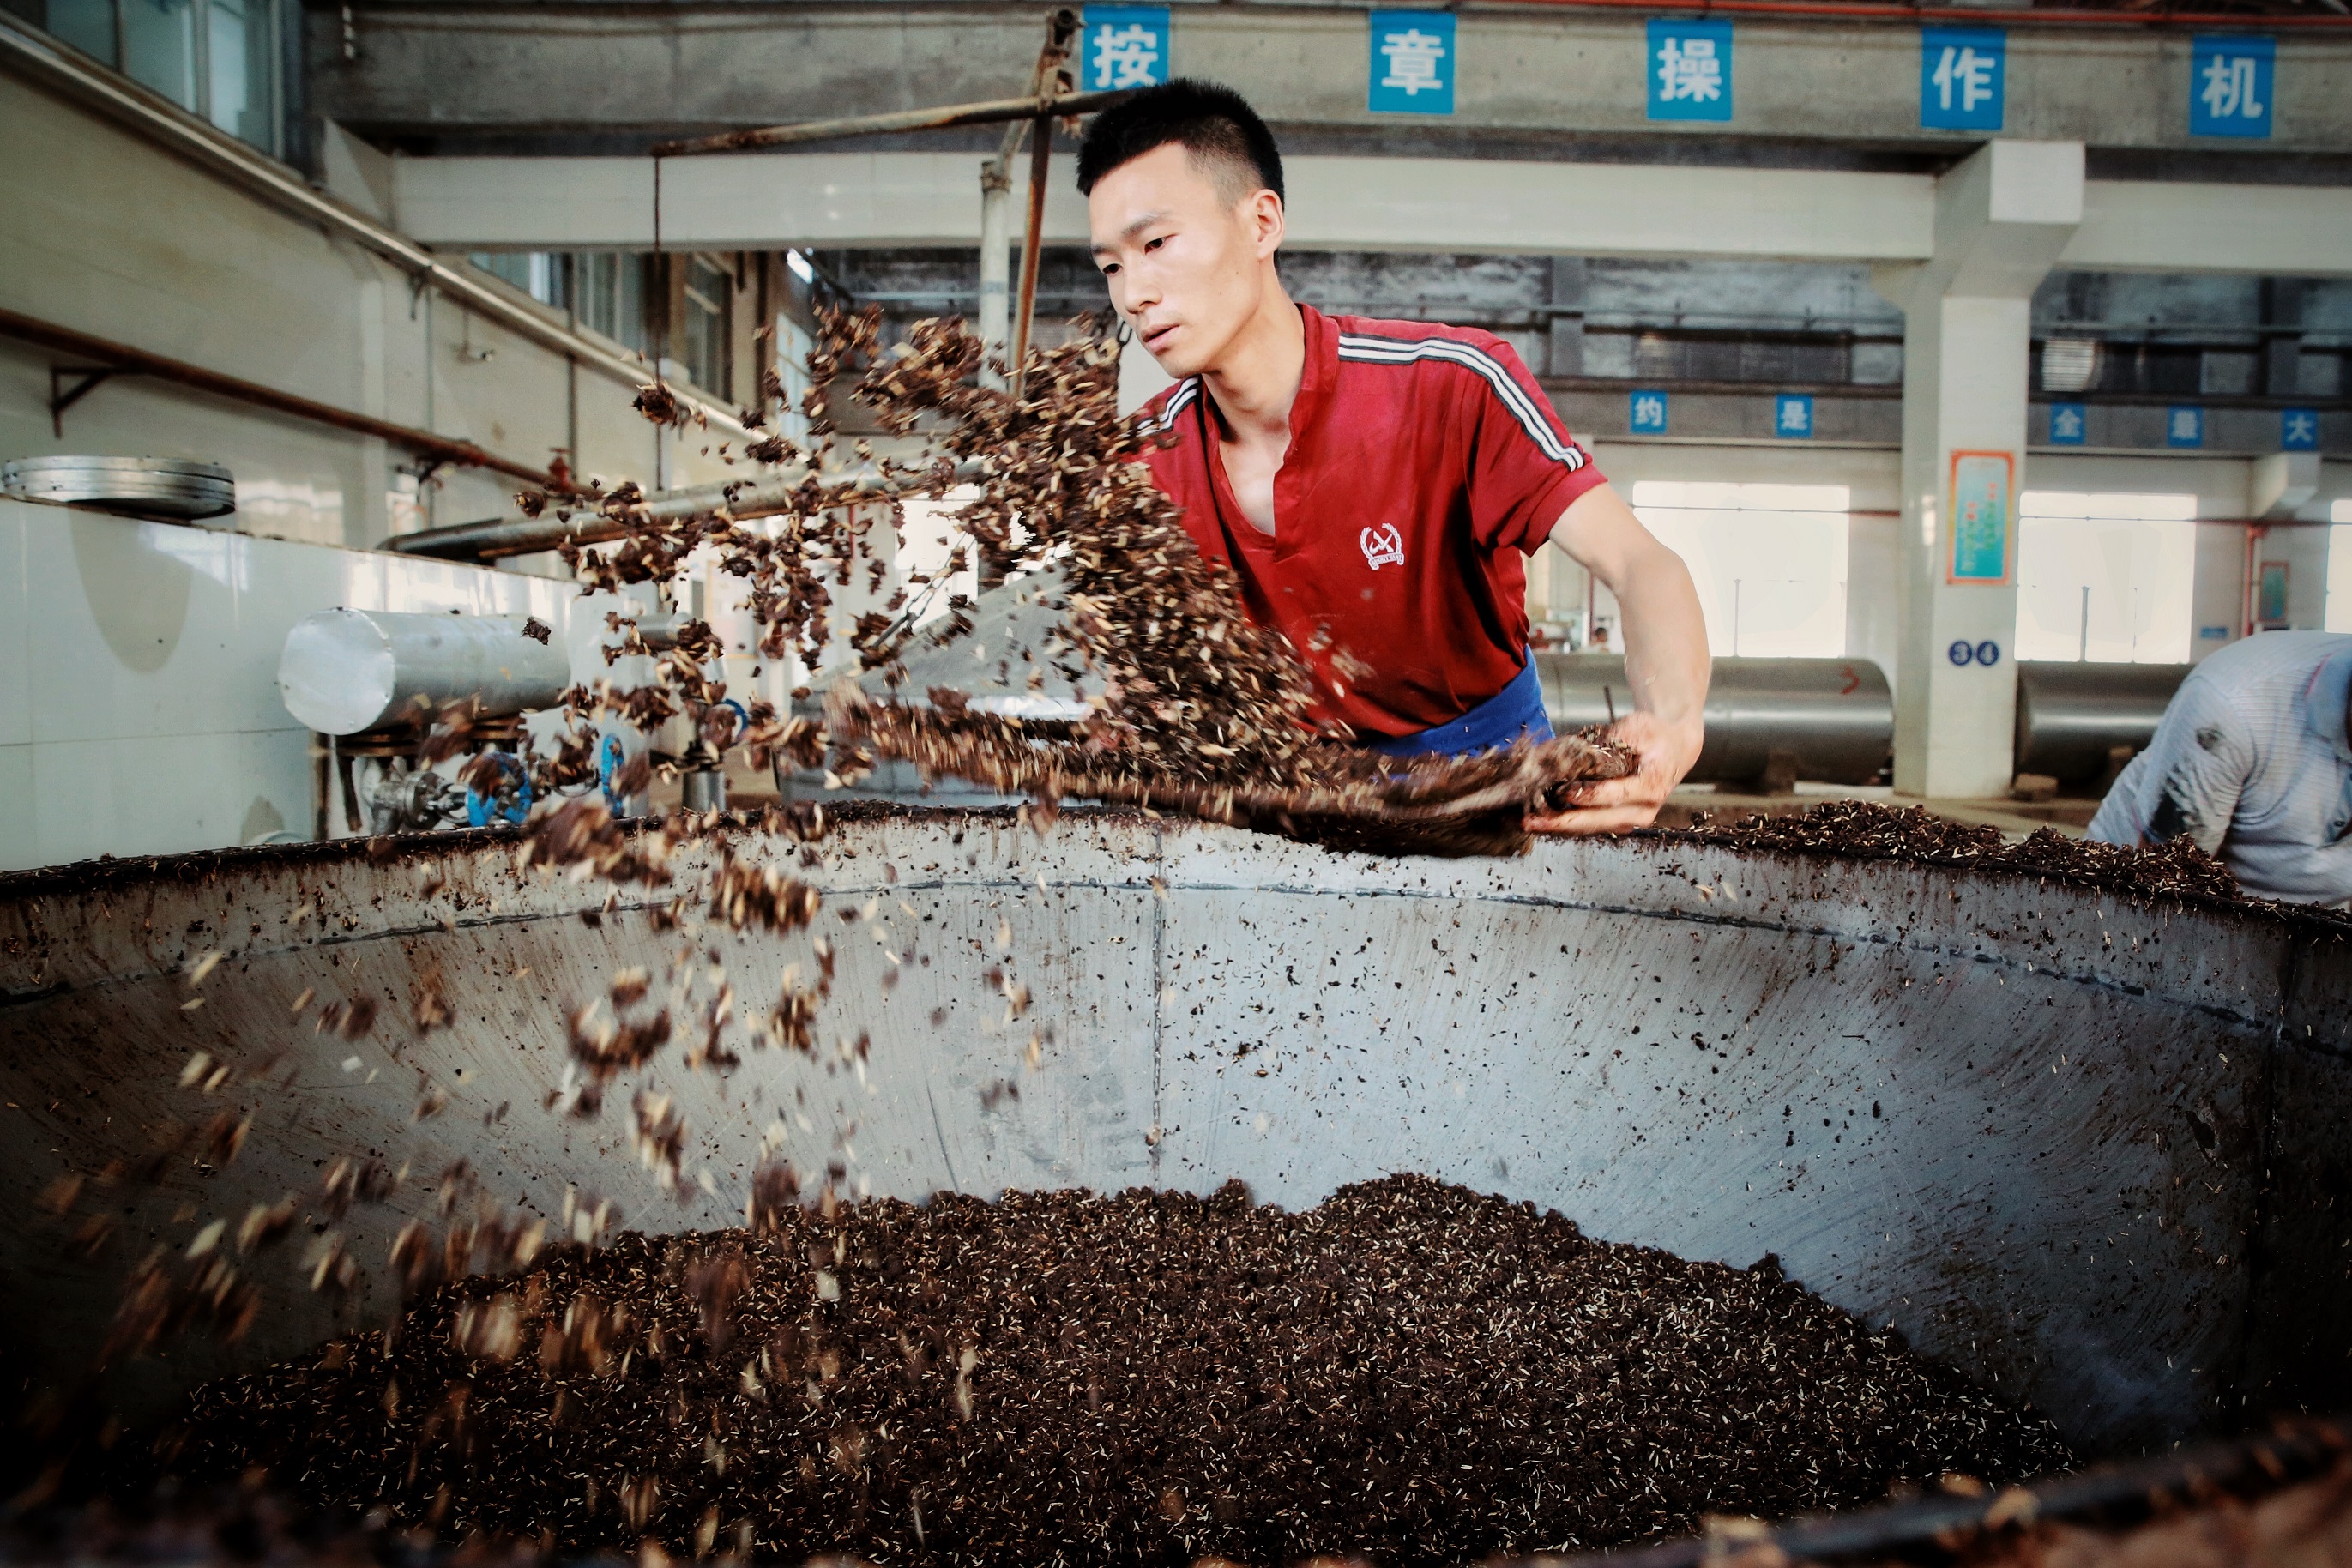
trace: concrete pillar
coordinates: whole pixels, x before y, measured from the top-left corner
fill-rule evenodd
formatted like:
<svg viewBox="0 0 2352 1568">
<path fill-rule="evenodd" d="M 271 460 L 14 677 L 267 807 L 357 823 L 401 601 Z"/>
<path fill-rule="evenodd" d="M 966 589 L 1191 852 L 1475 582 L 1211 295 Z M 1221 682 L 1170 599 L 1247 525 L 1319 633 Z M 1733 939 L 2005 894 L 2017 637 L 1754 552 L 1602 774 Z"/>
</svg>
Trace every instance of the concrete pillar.
<svg viewBox="0 0 2352 1568">
<path fill-rule="evenodd" d="M 989 357 L 1003 358 L 1009 343 L 1009 233 L 1011 184 L 1006 160 L 1001 157 L 983 163 L 981 176 L 982 212 L 979 261 L 980 292 L 978 318 L 979 332 Z M 1003 378 L 986 367 L 979 373 L 982 385 L 1003 386 Z"/>
<path fill-rule="evenodd" d="M 2005 794 L 2013 773 L 2016 597 L 2016 496 L 2021 485 L 2027 440 L 2031 298 L 2083 217 L 2084 148 L 2079 143 L 1992 141 L 1938 180 L 1935 256 L 1926 263 L 1878 268 L 1873 282 L 1906 312 L 1901 565 L 1895 780 L 1896 791 L 1920 796 L 1978 798 Z"/>
</svg>

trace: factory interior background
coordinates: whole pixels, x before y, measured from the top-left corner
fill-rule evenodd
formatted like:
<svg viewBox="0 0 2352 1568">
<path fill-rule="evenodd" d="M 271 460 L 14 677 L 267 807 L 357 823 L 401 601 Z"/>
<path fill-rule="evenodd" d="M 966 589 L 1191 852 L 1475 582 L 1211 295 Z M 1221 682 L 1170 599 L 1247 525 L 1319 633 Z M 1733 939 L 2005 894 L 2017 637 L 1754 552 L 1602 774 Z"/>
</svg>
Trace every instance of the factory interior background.
<svg viewBox="0 0 2352 1568">
<path fill-rule="evenodd" d="M 1084 89 L 1200 75 L 1238 87 L 1273 121 L 1293 168 L 1286 283 L 1320 309 L 1482 326 L 1509 341 L 1642 517 L 1691 567 L 1717 659 L 1867 661 L 1880 677 L 1885 757 L 1839 787 L 2002 812 L 2014 805 L 2020 676 L 2063 663 L 2159 668 L 2151 715 L 2183 668 L 2265 629 L 2352 628 L 2352 187 L 2351 33 L 2320 13 L 2198 30 L 2123 14 L 1999 26 L 1864 15 L 1742 13 L 1737 20 L 1538 5 L 1430 13 L 1259 5 L 1095 8 L 1073 65 Z M 0 29 L 0 456 L 193 458 L 233 475 L 234 510 L 191 524 L 44 502 L 19 484 L 0 511 L 0 867 L 348 834 L 366 826 L 275 680 L 289 629 L 333 606 L 580 619 L 555 556 L 403 551 L 421 534 L 518 516 L 513 494 L 552 473 L 670 492 L 743 478 L 741 411 L 763 406 L 785 431 L 819 304 L 878 305 L 893 338 L 927 315 L 985 315 L 982 171 L 1001 152 L 994 124 L 666 162 L 656 236 L 653 142 L 668 136 L 997 99 L 1028 90 L 1041 16 L 1007 5 L 302 4 L 290 0 L 6 0 Z M 2000 455 L 2012 543 L 2004 582 L 1946 582 L 1922 546 L 1954 452 Z M 1035 339 L 1052 343 L 1107 300 L 1087 253 L 1066 124 L 1043 203 Z M 1530 565 L 1529 614 L 1549 650 L 1612 647 L 1615 605 L 1565 556 Z M 734 689 L 785 701 L 800 669 L 751 670 L 728 580 L 702 567 L 687 591 L 732 643 Z M 629 405 L 653 363 L 709 415 L 685 430 L 649 426 Z M 1027 153 L 1011 161 L 996 278 L 1019 277 Z M 944 560 L 951 524 L 909 544 L 901 572 Z M 1148 357 L 1129 349 L 1130 406 L 1162 383 Z M 2086 818 L 2045 804 L 2003 826 Z"/>
</svg>

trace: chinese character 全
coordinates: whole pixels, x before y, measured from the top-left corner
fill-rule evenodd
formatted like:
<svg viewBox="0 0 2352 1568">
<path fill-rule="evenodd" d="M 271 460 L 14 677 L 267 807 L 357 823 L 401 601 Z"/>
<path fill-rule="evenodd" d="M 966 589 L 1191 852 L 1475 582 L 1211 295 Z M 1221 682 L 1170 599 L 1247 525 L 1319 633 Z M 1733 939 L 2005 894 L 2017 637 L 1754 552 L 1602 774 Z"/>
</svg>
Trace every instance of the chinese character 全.
<svg viewBox="0 0 2352 1568">
<path fill-rule="evenodd" d="M 1095 40 L 1097 79 L 1108 89 L 1114 89 L 1158 85 L 1155 68 L 1160 58 L 1159 39 L 1153 30 L 1139 23 L 1118 27 L 1107 22 L 1097 29 Z"/>
<path fill-rule="evenodd" d="M 1426 34 L 1414 27 L 1391 35 L 1379 46 L 1389 60 L 1389 73 L 1381 85 L 1386 89 L 1404 90 L 1411 97 L 1424 89 L 1440 90 L 1444 86 L 1439 75 L 1439 62 L 1446 53 L 1443 39 L 1434 34 Z"/>
<path fill-rule="evenodd" d="M 2066 441 L 2080 439 L 2084 434 L 2084 415 L 2080 408 L 2067 405 L 2054 410 L 2053 416 L 2053 433 L 2054 438 Z"/>
<path fill-rule="evenodd" d="M 1722 97 L 1722 63 L 1717 56 L 1715 39 L 1703 37 L 1678 38 L 1669 37 L 1661 42 L 1658 58 L 1661 101 L 1672 101 L 1684 99 L 1709 102 Z"/>
<path fill-rule="evenodd" d="M 2256 59 L 2253 56 L 2217 54 L 2208 58 L 2200 95 L 2210 115 L 2216 119 L 2234 118 L 2261 119 L 2265 110 L 2257 98 Z"/>
<path fill-rule="evenodd" d="M 1971 113 L 1992 97 L 1991 77 L 1996 64 L 1996 56 L 1979 53 L 1974 47 L 1946 45 L 1931 79 L 1940 94 L 1940 107 L 1948 111 L 1953 108 L 1955 89 L 1959 93 L 1961 112 Z"/>
</svg>

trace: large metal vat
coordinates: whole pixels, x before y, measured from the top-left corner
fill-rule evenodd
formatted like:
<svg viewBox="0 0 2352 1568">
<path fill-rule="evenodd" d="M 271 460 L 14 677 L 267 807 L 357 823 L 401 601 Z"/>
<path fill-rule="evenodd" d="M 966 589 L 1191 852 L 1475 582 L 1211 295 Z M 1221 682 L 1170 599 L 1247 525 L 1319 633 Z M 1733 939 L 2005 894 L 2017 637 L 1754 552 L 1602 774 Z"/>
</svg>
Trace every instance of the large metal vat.
<svg viewBox="0 0 2352 1568">
<path fill-rule="evenodd" d="M 1850 784 L 1869 783 L 1892 758 L 1894 723 L 1891 689 L 1881 668 L 1868 659 L 1759 658 L 1719 658 L 1713 660 L 1703 752 L 1689 776 L 1694 782 L 1746 782 L 1764 776 L 1775 751 L 1793 753 L 1800 778 Z M 1631 711 L 1633 705 L 1622 655 L 1544 653 L 1536 655 L 1549 717 L 1559 731 L 1606 722 Z"/>
<path fill-rule="evenodd" d="M 2274 1407 L 2347 1401 L 2352 1247 L 2352 943 L 2326 917 L 2143 901 L 2018 876 L 1757 854 L 1665 838 L 1549 844 L 1514 862 L 1376 860 L 1211 827 L 1076 812 L 1042 840 L 1002 814 L 866 810 L 822 846 L 823 931 L 841 952 L 816 1058 L 751 1049 L 728 1076 L 685 1068 L 676 1045 L 644 1076 L 673 1091 L 689 1125 L 683 1199 L 658 1194 L 629 1145 L 625 1078 L 599 1121 L 562 1121 L 542 1108 L 565 1079 L 567 1013 L 634 965 L 663 985 L 680 950 L 717 952 L 752 1016 L 764 1012 L 788 963 L 814 976 L 810 932 L 657 931 L 646 907 L 698 886 L 717 848 L 685 853 L 673 889 L 631 889 L 593 927 L 607 888 L 513 870 L 513 840 L 478 834 L 85 866 L 0 879 L 0 1213 L 5 1354 L 36 1383 L 70 1381 L 103 1337 L 123 1269 L 152 1246 L 183 1250 L 203 1223 L 316 1187 L 327 1162 L 373 1154 L 414 1173 L 396 1200 L 343 1221 L 364 1278 L 338 1313 L 293 1278 L 300 1242 L 263 1271 L 271 1304 L 238 1346 L 194 1345 L 117 1374 L 111 1389 L 135 1414 L 184 1384 L 387 1316 L 387 1247 L 404 1219 L 433 1216 L 433 1173 L 462 1157 L 496 1194 L 552 1218 L 596 1196 L 619 1203 L 624 1225 L 667 1230 L 737 1223 L 765 1134 L 808 1170 L 839 1160 L 849 1186 L 919 1198 L 939 1188 L 1250 1184 L 1261 1198 L 1303 1206 L 1344 1182 L 1409 1169 L 1558 1207 L 1597 1235 L 1745 1266 L 1767 1252 L 1828 1299 L 2047 1412 L 2089 1453 L 2113 1455 L 2240 1426 Z M 64 1258 L 70 1226 L 36 1205 L 59 1175 L 142 1155 L 161 1122 L 201 1123 L 223 1109 L 253 1111 L 254 1131 L 233 1163 L 182 1155 L 153 1193 L 118 1189 L 122 1233 L 94 1263 Z M 181 1087 L 194 1052 L 272 1070 L 285 1087 Z M 379 1018 L 357 1041 L 313 1028 L 318 1004 L 371 998 Z M 437 973 L 452 1022 L 421 1034 L 410 1020 L 424 976 Z M 1036 997 L 1016 1021 L 992 969 Z M 738 851 L 780 861 L 798 846 L 751 837 Z M 871 1036 L 862 1070 L 830 1047 Z M 226 955 L 198 987 L 189 971 L 210 951 Z M 449 1100 L 418 1121 L 425 1087 Z"/>
<path fill-rule="evenodd" d="M 2136 752 L 2147 746 L 2168 704 L 2193 666 L 2030 661 L 2019 663 L 2015 740 L 2018 772 L 2041 773 L 2066 784 L 2095 782 L 2105 774 L 2116 748 Z"/>
</svg>

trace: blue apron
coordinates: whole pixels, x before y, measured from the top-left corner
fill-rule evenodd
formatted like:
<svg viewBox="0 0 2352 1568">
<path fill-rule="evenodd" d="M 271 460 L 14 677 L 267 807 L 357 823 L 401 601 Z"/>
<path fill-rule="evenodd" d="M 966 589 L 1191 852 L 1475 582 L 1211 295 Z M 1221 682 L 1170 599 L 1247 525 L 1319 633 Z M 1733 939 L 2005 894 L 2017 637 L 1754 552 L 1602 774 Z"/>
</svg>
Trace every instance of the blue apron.
<svg viewBox="0 0 2352 1568">
<path fill-rule="evenodd" d="M 1523 739 L 1538 742 L 1555 737 L 1543 706 L 1541 686 L 1530 651 L 1520 672 L 1500 692 L 1455 719 L 1419 732 L 1371 742 L 1369 749 L 1386 755 L 1400 757 L 1435 755 L 1468 756 L 1511 745 Z"/>
</svg>

